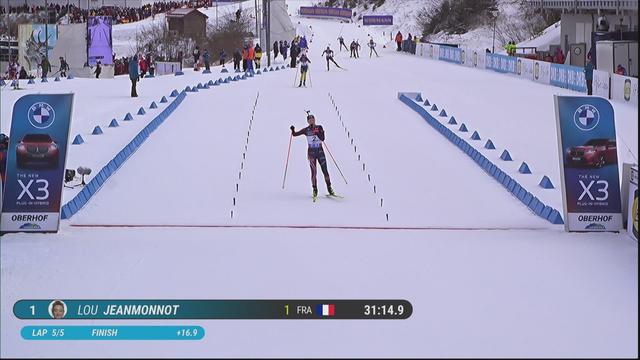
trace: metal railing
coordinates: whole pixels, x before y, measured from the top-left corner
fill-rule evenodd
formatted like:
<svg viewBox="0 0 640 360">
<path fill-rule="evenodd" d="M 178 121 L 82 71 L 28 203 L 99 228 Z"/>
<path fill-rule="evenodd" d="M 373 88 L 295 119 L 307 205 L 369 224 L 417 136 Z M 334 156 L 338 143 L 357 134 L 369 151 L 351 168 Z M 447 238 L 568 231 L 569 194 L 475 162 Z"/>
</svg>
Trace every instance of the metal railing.
<svg viewBox="0 0 640 360">
<path fill-rule="evenodd" d="M 554 9 L 577 10 L 593 10 L 638 11 L 639 0 L 528 0 L 531 5 L 541 8 Z"/>
</svg>

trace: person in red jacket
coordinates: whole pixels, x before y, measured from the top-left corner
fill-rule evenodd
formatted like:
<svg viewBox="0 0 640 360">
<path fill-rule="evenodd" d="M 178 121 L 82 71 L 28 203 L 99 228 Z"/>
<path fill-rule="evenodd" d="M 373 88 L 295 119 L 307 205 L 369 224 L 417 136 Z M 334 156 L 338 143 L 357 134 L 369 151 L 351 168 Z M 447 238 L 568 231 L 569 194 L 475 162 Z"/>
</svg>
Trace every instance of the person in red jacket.
<svg viewBox="0 0 640 360">
<path fill-rule="evenodd" d="M 140 72 L 140 77 L 143 79 L 148 69 L 148 67 L 145 58 L 142 56 L 140 56 L 139 64 Z"/>
<path fill-rule="evenodd" d="M 403 37 L 400 31 L 398 31 L 398 32 L 396 35 L 395 40 L 397 44 L 397 51 L 402 51 L 402 45 Z"/>
</svg>

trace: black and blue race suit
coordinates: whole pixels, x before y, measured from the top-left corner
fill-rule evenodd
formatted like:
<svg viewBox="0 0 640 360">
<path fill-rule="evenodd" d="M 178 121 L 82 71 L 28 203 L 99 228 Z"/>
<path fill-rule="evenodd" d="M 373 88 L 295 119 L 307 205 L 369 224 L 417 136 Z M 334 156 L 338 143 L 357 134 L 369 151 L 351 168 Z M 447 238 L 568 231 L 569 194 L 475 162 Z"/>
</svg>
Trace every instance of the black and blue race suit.
<svg viewBox="0 0 640 360">
<path fill-rule="evenodd" d="M 324 178 L 328 188 L 331 187 L 330 179 L 327 167 L 326 158 L 322 146 L 325 136 L 322 126 L 316 125 L 312 126 L 309 126 L 291 134 L 295 136 L 305 135 L 308 143 L 308 159 L 310 164 L 312 185 L 314 189 L 317 189 L 317 163 L 319 163 L 324 176 Z"/>
</svg>

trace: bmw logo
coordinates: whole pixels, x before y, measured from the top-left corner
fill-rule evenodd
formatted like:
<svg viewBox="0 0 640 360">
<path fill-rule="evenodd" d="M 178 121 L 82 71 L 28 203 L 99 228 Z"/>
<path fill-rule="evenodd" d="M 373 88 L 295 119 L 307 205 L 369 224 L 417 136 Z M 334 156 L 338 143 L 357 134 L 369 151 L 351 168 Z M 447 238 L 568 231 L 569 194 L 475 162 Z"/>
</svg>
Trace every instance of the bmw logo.
<svg viewBox="0 0 640 360">
<path fill-rule="evenodd" d="M 39 129 L 45 129 L 51 126 L 55 119 L 55 112 L 51 105 L 43 102 L 39 102 L 34 104 L 29 108 L 28 113 L 28 117 L 30 124 Z"/>
<path fill-rule="evenodd" d="M 574 122 L 577 127 L 581 130 L 588 131 L 592 130 L 598 125 L 600 116 L 598 110 L 594 106 L 585 104 L 581 106 L 575 111 L 574 116 Z"/>
</svg>

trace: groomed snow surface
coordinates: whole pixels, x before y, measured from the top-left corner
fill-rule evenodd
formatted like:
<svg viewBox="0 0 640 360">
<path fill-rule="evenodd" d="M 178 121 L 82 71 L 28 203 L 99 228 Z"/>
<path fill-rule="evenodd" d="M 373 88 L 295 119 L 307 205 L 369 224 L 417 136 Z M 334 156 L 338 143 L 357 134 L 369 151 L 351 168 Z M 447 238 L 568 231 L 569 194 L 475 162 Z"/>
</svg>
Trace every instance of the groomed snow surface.
<svg viewBox="0 0 640 360">
<path fill-rule="evenodd" d="M 336 61 L 348 70 L 326 69 L 321 50 L 340 35 L 365 43 L 370 30 L 326 20 L 293 19 L 315 34 L 310 53 L 312 63 L 308 88 L 294 88 L 295 69 L 287 69 L 189 94 L 182 104 L 83 208 L 54 235 L 8 234 L 1 239 L 1 356 L 140 356 L 388 356 L 492 356 L 637 357 L 638 315 L 638 245 L 624 234 L 570 234 L 536 216 L 397 98 L 397 92 L 417 91 L 473 130 L 496 143 L 495 158 L 507 147 L 515 160 L 502 168 L 514 174 L 523 159 L 534 172 L 517 178 L 526 188 L 557 209 L 561 209 L 560 190 L 542 190 L 535 185 L 544 174 L 560 186 L 552 95 L 575 93 L 498 74 L 415 57 L 378 47 L 381 58 L 371 57 L 364 47 L 360 59 L 350 59 L 346 52 L 338 52 Z M 51 322 L 17 320 L 11 310 L 18 299 L 137 299 L 285 299 L 289 298 L 408 299 L 415 309 L 411 319 L 399 321 L 189 321 L 206 328 L 206 338 L 197 342 L 28 342 L 20 339 L 20 327 Z M 32 86 L 23 91 L 2 90 L 2 132 L 9 130 L 12 105 L 26 93 L 73 91 L 76 95 L 71 135 L 82 134 L 87 143 L 70 147 L 68 163 L 73 166 L 89 163 L 97 170 L 163 108 L 149 110 L 147 105 L 172 91 L 222 77 L 217 66 L 209 76 L 186 69 L 183 77 L 166 76 L 141 80 L 138 99 L 130 99 L 128 77 L 109 80 L 78 79 Z M 290 126 L 305 127 L 305 110 L 311 110 L 326 132 L 326 142 L 349 184 L 345 184 L 329 156 L 328 160 L 333 186 L 345 199 L 328 199 L 319 175 L 320 199 L 312 203 L 305 139 L 294 137 L 284 191 L 282 185 Z M 622 159 L 637 160 L 637 108 L 613 102 L 616 113 Z M 129 111 L 135 119 L 99 136 L 88 135 L 95 125 L 106 126 L 113 116 L 120 120 Z M 72 324 L 181 324 L 185 321 L 77 321 Z M 148 115 L 134 116 L 143 105 Z M 65 202 L 75 193 L 65 191 Z"/>
</svg>

